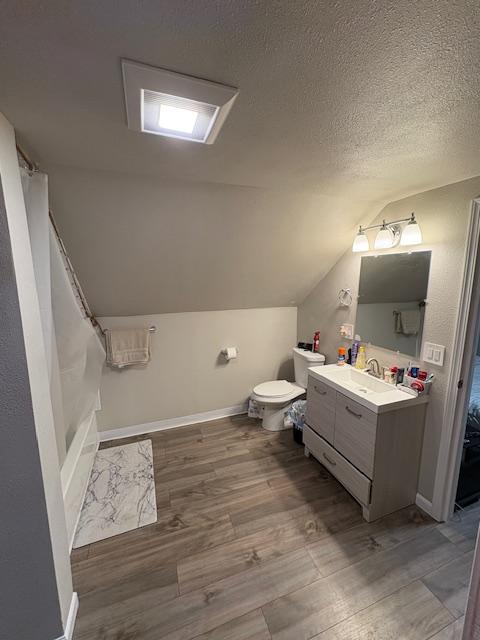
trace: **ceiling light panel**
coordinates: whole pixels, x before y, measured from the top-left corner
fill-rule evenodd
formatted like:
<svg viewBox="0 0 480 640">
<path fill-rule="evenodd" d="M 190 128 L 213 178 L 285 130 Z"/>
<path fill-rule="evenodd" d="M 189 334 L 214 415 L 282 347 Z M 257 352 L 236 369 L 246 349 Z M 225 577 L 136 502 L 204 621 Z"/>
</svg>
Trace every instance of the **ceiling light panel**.
<svg viewBox="0 0 480 640">
<path fill-rule="evenodd" d="M 206 142 L 218 111 L 218 107 L 196 101 L 147 90 L 143 90 L 141 97 L 143 104 L 143 114 L 142 131 L 155 134 L 186 139 L 201 142 Z"/>
<path fill-rule="evenodd" d="M 143 65 L 123 59 L 122 64 L 128 127 L 133 130 L 156 135 L 165 136 L 209 144 L 214 142 L 238 94 L 237 89 L 201 79 Z"/>
<path fill-rule="evenodd" d="M 185 108 L 170 106 L 165 104 L 161 104 L 158 124 L 160 128 L 172 131 L 177 131 L 190 134 L 192 133 L 198 117 L 198 113 L 197 111 Z"/>
</svg>

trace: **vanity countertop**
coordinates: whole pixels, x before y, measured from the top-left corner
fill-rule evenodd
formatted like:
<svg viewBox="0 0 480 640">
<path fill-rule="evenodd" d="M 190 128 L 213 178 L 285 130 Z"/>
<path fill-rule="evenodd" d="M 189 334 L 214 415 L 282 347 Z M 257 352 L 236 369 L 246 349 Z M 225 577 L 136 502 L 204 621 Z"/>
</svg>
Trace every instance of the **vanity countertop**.
<svg viewBox="0 0 480 640">
<path fill-rule="evenodd" d="M 429 395 L 414 396 L 398 387 L 391 385 L 349 365 L 340 366 L 333 364 L 308 368 L 309 375 L 331 387 L 375 413 L 383 413 L 429 402 Z"/>
</svg>

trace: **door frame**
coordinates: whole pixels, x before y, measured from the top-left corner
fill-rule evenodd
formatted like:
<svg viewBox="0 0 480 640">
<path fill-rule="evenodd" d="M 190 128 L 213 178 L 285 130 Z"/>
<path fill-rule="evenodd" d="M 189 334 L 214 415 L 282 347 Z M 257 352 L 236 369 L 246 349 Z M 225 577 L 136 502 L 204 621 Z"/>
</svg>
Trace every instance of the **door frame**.
<svg viewBox="0 0 480 640">
<path fill-rule="evenodd" d="M 477 259 L 480 249 L 480 197 L 472 200 L 466 242 L 465 260 L 460 288 L 459 309 L 455 329 L 451 357 L 451 363 L 447 386 L 445 407 L 432 504 L 432 515 L 439 521 L 448 520 L 453 513 L 459 474 L 467 410 L 472 376 L 474 357 L 480 331 L 480 259 Z M 459 389 L 459 381 L 463 381 L 463 385 Z"/>
<path fill-rule="evenodd" d="M 465 618 L 463 629 L 462 640 L 473 640 L 480 637 L 478 633 L 480 629 L 480 617 L 478 613 L 480 600 L 480 533 L 477 538 L 470 581 Z"/>
</svg>

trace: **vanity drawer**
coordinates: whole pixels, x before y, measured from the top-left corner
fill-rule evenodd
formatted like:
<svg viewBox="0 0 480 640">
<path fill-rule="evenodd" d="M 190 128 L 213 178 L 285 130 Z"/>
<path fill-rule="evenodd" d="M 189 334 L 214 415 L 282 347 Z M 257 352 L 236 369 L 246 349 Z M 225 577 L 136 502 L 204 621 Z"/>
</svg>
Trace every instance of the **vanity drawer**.
<svg viewBox="0 0 480 640">
<path fill-rule="evenodd" d="M 334 445 L 336 449 L 369 478 L 373 477 L 374 460 L 377 420 L 377 415 L 363 406 L 340 393 L 337 393 L 335 414 Z"/>
<path fill-rule="evenodd" d="M 332 388 L 317 380 L 310 375 L 308 379 L 307 396 L 306 423 L 316 432 L 332 444 L 333 444 L 334 434 L 335 412 L 336 391 Z"/>
<path fill-rule="evenodd" d="M 321 464 L 325 466 L 358 501 L 367 507 L 370 502 L 370 492 L 371 484 L 370 480 L 361 473 L 341 455 L 306 425 L 303 433 L 304 443 Z"/>
</svg>

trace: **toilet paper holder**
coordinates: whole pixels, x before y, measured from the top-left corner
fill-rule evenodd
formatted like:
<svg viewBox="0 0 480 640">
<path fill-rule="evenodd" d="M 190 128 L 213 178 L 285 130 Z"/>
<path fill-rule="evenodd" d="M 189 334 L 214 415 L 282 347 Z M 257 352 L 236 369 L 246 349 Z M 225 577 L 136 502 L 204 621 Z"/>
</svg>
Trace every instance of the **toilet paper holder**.
<svg viewBox="0 0 480 640">
<path fill-rule="evenodd" d="M 239 351 L 237 347 L 227 347 L 223 349 L 222 348 L 221 353 L 225 358 L 228 361 L 237 357 L 239 353 Z"/>
</svg>

